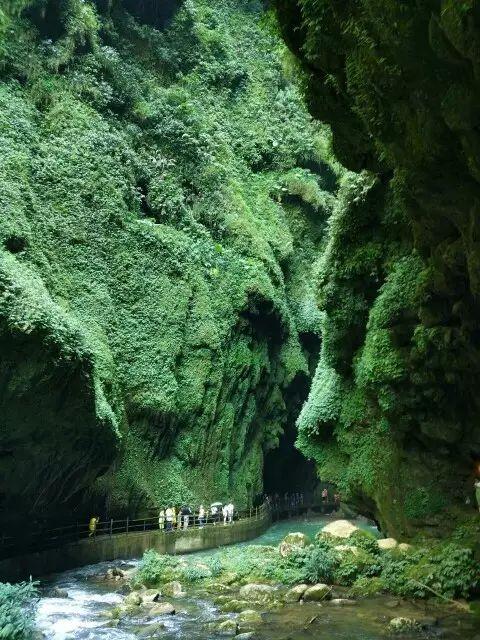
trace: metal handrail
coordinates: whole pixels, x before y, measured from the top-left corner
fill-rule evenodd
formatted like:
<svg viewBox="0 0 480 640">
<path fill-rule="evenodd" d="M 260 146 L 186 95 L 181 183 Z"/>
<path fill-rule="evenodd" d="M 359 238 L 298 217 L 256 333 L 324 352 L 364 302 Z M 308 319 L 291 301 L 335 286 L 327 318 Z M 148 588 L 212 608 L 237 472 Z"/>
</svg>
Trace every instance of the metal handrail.
<svg viewBox="0 0 480 640">
<path fill-rule="evenodd" d="M 165 528 L 159 528 L 159 516 L 153 517 L 132 519 L 128 517 L 123 519 L 110 519 L 98 522 L 94 531 L 90 530 L 88 523 L 72 524 L 41 531 L 22 532 L 20 536 L 0 536 L 0 558 L 4 559 L 31 552 L 41 551 L 90 538 L 94 541 L 100 537 L 151 531 L 159 531 L 165 535 L 201 528 L 214 526 L 223 525 L 223 519 L 221 511 L 213 522 L 211 514 L 201 523 L 197 512 L 189 516 L 188 527 L 181 527 L 181 515 L 177 513 L 177 522 L 175 528 L 170 531 Z M 270 507 L 266 502 L 258 507 L 243 511 L 237 511 L 234 515 L 234 521 L 251 519 L 255 520 L 262 519 L 265 515 L 270 513 Z"/>
</svg>

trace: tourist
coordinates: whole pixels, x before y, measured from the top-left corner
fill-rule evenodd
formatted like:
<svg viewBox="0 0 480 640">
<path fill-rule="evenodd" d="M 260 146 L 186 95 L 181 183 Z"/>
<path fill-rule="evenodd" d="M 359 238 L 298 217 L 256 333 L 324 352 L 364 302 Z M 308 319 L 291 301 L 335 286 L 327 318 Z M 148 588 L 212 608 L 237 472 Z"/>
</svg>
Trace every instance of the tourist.
<svg viewBox="0 0 480 640">
<path fill-rule="evenodd" d="M 165 527 L 165 510 L 162 508 L 159 513 L 159 520 L 158 518 L 159 529 L 163 531 Z"/>
<path fill-rule="evenodd" d="M 173 525 L 173 529 L 177 528 L 177 523 L 179 518 L 177 513 L 177 509 L 174 505 L 174 507 L 172 507 L 173 515 L 173 519 L 172 521 Z"/>
<path fill-rule="evenodd" d="M 233 503 L 230 501 L 227 506 L 227 515 L 228 521 L 231 525 L 233 523 L 234 507 Z"/>
<path fill-rule="evenodd" d="M 479 511 L 480 513 L 480 478 L 476 478 L 478 479 L 475 482 L 475 490 L 477 505 Z"/>
<path fill-rule="evenodd" d="M 170 507 L 166 509 L 165 517 L 166 515 L 166 528 L 167 532 L 171 532 L 173 530 L 174 516 L 174 508 Z"/>
<path fill-rule="evenodd" d="M 212 521 L 214 526 L 216 525 L 217 510 L 218 510 L 216 505 L 214 504 L 212 504 L 210 508 L 210 512 Z"/>
<path fill-rule="evenodd" d="M 189 525 L 189 520 L 191 513 L 191 509 L 187 506 L 182 506 L 181 511 L 180 509 L 181 516 L 181 520 L 183 520 L 183 529 L 187 529 Z M 180 529 L 182 525 L 182 522 L 180 522 Z"/>
<path fill-rule="evenodd" d="M 92 517 L 89 522 L 89 537 L 95 536 L 97 528 L 97 525 L 99 521 L 99 517 L 97 515 L 96 517 Z"/>
<path fill-rule="evenodd" d="M 203 504 L 199 506 L 198 519 L 200 528 L 203 528 L 205 524 L 206 514 Z"/>
<path fill-rule="evenodd" d="M 223 517 L 224 527 L 227 523 L 228 515 L 228 504 L 225 504 L 222 509 L 222 513 Z"/>
</svg>

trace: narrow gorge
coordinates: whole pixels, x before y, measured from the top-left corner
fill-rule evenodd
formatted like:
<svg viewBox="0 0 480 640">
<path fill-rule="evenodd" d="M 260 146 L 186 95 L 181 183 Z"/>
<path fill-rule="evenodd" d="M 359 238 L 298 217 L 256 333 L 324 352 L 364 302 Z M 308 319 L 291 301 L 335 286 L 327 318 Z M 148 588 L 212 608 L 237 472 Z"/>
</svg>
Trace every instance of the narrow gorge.
<svg viewBox="0 0 480 640">
<path fill-rule="evenodd" d="M 427 564 L 424 545 L 441 545 L 438 564 L 448 557 L 468 584 L 447 589 L 439 578 L 427 583 L 445 599 L 480 597 L 480 398 L 476 387 L 480 371 L 480 4 L 470 0 L 2 0 L 0 10 L 0 540 L 17 539 L 63 525 L 155 515 L 168 506 L 234 504 L 239 513 L 285 500 L 288 508 L 276 515 L 290 515 L 306 496 L 326 514 L 329 500 L 346 515 L 366 518 L 375 534 L 419 546 L 418 564 Z M 385 591 L 416 598 L 416 590 L 392 587 L 394 570 L 381 564 L 375 544 L 362 542 L 371 557 L 355 578 L 385 580 Z M 318 533 L 321 551 L 310 549 L 333 582 L 349 589 L 355 581 L 327 555 L 335 548 Z M 0 574 L 0 639 L 25 640 L 26 635 L 2 635 L 2 578 Z M 283 566 L 282 585 L 306 576 Z M 247 574 L 268 581 L 279 576 L 270 566 L 264 575 Z"/>
</svg>

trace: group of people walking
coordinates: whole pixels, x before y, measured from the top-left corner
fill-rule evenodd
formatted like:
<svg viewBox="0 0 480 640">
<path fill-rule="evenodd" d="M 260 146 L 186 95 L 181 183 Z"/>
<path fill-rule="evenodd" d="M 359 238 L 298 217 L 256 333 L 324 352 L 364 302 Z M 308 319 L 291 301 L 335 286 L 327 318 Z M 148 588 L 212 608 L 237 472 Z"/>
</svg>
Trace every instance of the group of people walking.
<svg viewBox="0 0 480 640">
<path fill-rule="evenodd" d="M 189 506 L 184 505 L 179 508 L 174 506 L 160 509 L 158 520 L 159 530 L 172 531 L 176 529 L 186 529 L 193 524 L 202 528 L 208 523 L 216 525 L 223 520 L 224 525 L 232 524 L 234 520 L 235 509 L 231 500 L 228 504 L 216 503 L 211 504 L 207 509 L 204 505 L 200 505 L 196 513 Z"/>
</svg>

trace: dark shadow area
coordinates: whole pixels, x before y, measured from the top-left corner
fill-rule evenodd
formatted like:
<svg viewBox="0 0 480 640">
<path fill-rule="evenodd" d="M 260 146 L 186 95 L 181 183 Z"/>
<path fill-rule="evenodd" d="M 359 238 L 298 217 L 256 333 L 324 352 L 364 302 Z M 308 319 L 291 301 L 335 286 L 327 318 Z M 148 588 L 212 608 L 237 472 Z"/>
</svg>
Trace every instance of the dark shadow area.
<svg viewBox="0 0 480 640">
<path fill-rule="evenodd" d="M 297 435 L 296 420 L 304 402 L 307 397 L 310 385 L 310 379 L 304 374 L 298 374 L 291 383 L 285 395 L 285 402 L 289 410 L 289 419 L 283 435 L 280 437 L 279 446 L 266 454 L 264 462 L 264 492 L 270 495 L 290 493 L 294 492 L 313 493 L 318 483 L 314 462 L 306 459 L 295 447 L 295 443 Z"/>
<path fill-rule="evenodd" d="M 125 9 L 141 22 L 148 24 L 156 28 L 161 28 L 166 26 L 174 16 L 183 3 L 183 0 L 123 0 L 121 3 Z"/>
</svg>

